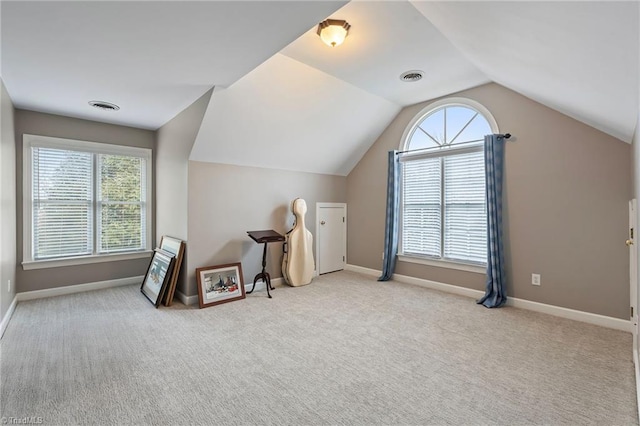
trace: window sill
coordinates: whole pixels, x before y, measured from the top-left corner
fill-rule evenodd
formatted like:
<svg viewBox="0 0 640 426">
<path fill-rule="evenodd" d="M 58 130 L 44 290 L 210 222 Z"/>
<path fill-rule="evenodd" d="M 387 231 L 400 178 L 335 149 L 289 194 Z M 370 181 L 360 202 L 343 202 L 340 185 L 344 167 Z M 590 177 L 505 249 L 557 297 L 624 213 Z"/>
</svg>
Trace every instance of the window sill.
<svg viewBox="0 0 640 426">
<path fill-rule="evenodd" d="M 486 274 L 486 266 L 477 265 L 443 260 L 432 259 L 421 257 L 398 254 L 397 257 L 399 261 L 403 262 L 420 264 L 450 269 L 452 269 L 481 274 Z"/>
<path fill-rule="evenodd" d="M 145 258 L 149 258 L 154 251 L 142 251 L 140 252 L 102 255 L 77 257 L 60 259 L 43 260 L 33 261 L 26 261 L 22 262 L 23 270 L 29 270 L 50 268 L 98 263 L 118 261 L 137 259 Z"/>
</svg>

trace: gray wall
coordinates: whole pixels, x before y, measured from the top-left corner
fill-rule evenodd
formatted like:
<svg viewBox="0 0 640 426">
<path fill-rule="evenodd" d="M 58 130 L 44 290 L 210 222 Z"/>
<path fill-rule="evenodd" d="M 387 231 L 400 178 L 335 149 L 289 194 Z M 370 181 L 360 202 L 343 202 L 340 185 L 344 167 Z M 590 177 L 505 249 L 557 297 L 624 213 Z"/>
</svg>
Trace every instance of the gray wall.
<svg viewBox="0 0 640 426">
<path fill-rule="evenodd" d="M 16 159 L 15 146 L 14 119 L 14 107 L 3 83 L 0 79 L 0 202 L 0 322 L 4 317 L 14 298 L 16 291 L 16 186 L 15 161 Z M 9 279 L 11 283 L 11 292 L 8 288 Z"/>
<path fill-rule="evenodd" d="M 213 88 L 157 131 L 156 138 L 155 165 L 156 187 L 156 240 L 159 244 L 162 236 L 166 235 L 186 241 L 188 237 L 188 218 L 187 214 L 188 200 L 188 159 L 212 93 Z M 177 290 L 184 293 L 186 289 L 188 265 L 188 257 L 184 256 L 177 286 Z M 185 250 L 189 250 L 188 242 Z"/>
<path fill-rule="evenodd" d="M 35 112 L 20 110 L 16 110 L 15 122 L 17 186 L 17 280 L 18 284 L 17 291 L 21 292 L 108 280 L 144 275 L 149 262 L 149 259 L 142 259 L 40 269 L 24 271 L 21 264 L 23 258 L 22 247 L 22 221 L 22 156 L 23 134 L 31 134 L 147 148 L 154 148 L 155 132 L 151 131 Z"/>
<path fill-rule="evenodd" d="M 503 87 L 492 83 L 451 95 L 465 97 L 478 101 L 491 111 L 501 131 L 513 134 L 516 140 L 506 143 L 506 157 L 504 207 L 505 245 L 509 296 L 614 317 L 627 319 L 629 310 L 629 259 L 625 244 L 628 221 L 628 200 L 632 197 L 631 178 L 631 146 Z M 403 132 L 409 121 L 430 101 L 404 108 L 347 177 L 347 201 L 349 205 L 348 234 L 348 263 L 380 270 L 384 228 L 387 150 L 398 149 Z M 401 262 L 397 263 L 396 273 L 484 291 L 485 275 Z M 541 287 L 531 286 L 531 273 L 541 273 Z"/>
<path fill-rule="evenodd" d="M 315 210 L 317 202 L 346 202 L 346 177 L 336 176 L 190 161 L 189 166 L 189 203 L 188 220 L 189 248 L 188 252 L 189 276 L 187 295 L 197 295 L 195 268 L 241 261 L 245 283 L 252 282 L 254 277 L 261 269 L 262 246 L 255 243 L 247 236 L 246 231 L 270 229 L 283 233 L 292 228 L 293 216 L 290 211 L 290 202 L 297 197 L 304 198 L 309 206 L 305 220 L 307 227 L 315 237 Z M 267 269 L 273 278 L 281 277 L 282 243 L 270 243 L 267 264 Z"/>
</svg>

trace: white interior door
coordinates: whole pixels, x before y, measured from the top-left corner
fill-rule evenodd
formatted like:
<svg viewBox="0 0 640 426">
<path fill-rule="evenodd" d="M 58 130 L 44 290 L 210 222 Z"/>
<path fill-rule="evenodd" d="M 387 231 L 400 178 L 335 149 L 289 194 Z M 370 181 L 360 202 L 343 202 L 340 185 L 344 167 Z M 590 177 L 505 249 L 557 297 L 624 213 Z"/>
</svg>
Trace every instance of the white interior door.
<svg viewBox="0 0 640 426">
<path fill-rule="evenodd" d="M 638 322 L 638 277 L 637 264 L 638 260 L 637 255 L 637 246 L 635 243 L 635 235 L 637 227 L 637 201 L 635 199 L 629 201 L 629 233 L 626 243 L 629 249 L 630 273 L 630 320 L 632 324 L 633 342 L 633 349 L 637 348 Z"/>
<path fill-rule="evenodd" d="M 318 273 L 321 274 L 332 272 L 344 269 L 346 264 L 346 204 L 342 203 L 318 203 L 316 212 L 317 247 L 316 245 Z"/>
</svg>

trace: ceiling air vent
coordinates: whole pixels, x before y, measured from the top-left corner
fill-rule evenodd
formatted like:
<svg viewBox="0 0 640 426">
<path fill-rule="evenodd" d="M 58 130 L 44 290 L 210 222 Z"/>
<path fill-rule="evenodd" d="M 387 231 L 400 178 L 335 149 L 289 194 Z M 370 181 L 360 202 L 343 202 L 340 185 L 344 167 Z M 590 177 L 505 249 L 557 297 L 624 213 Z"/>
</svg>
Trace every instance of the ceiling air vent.
<svg viewBox="0 0 640 426">
<path fill-rule="evenodd" d="M 424 72 L 419 70 L 410 70 L 412 71 L 403 72 L 405 73 L 401 74 L 400 79 L 405 82 L 415 82 L 421 80 L 423 76 Z"/>
<path fill-rule="evenodd" d="M 102 101 L 90 101 L 89 104 L 90 105 L 94 107 L 102 110 L 111 111 L 116 111 L 120 109 L 120 107 L 119 106 L 108 102 Z"/>
</svg>

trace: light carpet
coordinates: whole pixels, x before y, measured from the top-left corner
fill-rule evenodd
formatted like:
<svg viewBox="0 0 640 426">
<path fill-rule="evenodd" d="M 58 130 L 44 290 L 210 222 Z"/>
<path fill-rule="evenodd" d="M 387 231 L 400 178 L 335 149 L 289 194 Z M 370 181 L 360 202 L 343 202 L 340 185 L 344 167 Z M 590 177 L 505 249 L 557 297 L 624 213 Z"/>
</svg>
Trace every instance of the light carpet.
<svg viewBox="0 0 640 426">
<path fill-rule="evenodd" d="M 306 287 L 276 289 L 270 301 L 264 292 L 252 293 L 246 299 L 200 310 L 179 304 L 155 310 L 135 285 L 19 303 L 0 345 L 1 415 L 7 418 L 41 417 L 45 424 L 278 424 L 527 425 L 531 424 L 638 425 L 631 334 L 509 307 L 491 310 L 477 305 L 471 299 L 395 282 L 379 283 L 372 278 L 349 272 L 323 275 Z"/>
</svg>

